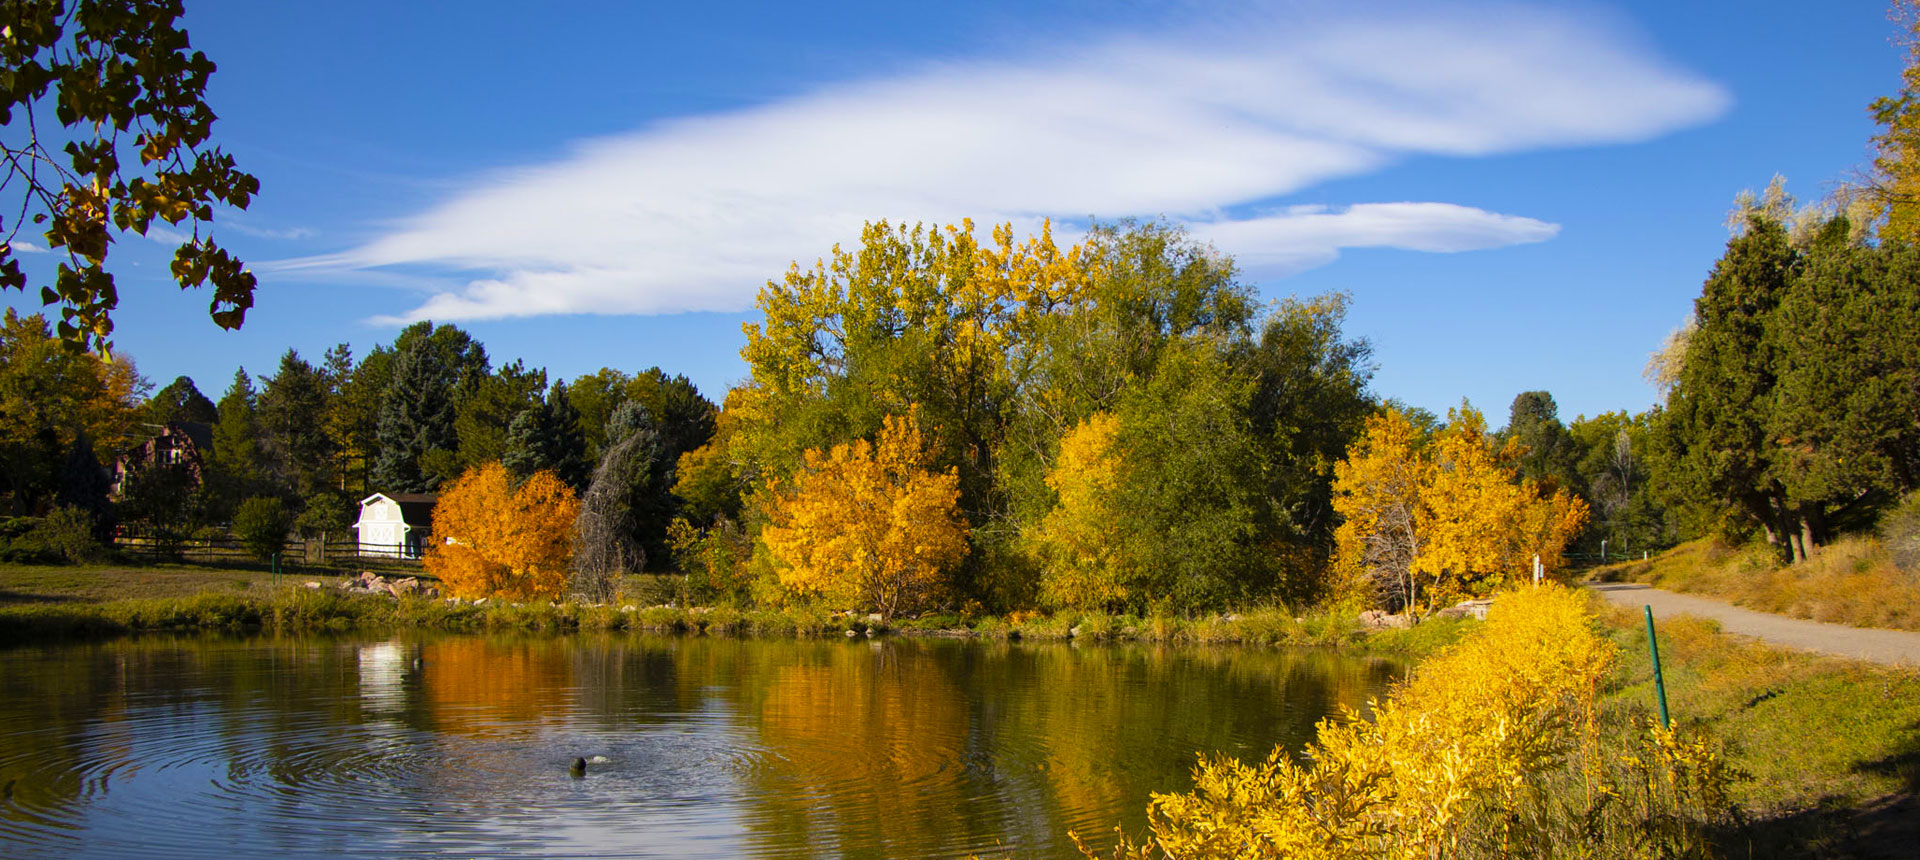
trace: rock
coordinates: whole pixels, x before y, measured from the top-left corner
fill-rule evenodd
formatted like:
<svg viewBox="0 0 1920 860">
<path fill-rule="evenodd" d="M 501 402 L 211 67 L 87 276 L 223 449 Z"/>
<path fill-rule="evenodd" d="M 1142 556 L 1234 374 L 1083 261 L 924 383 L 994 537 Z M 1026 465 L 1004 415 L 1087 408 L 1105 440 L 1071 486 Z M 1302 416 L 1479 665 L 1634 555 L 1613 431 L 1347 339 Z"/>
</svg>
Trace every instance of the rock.
<svg viewBox="0 0 1920 860">
<path fill-rule="evenodd" d="M 307 581 L 303 583 L 303 587 L 316 590 L 322 587 L 320 582 L 316 581 Z"/>
<path fill-rule="evenodd" d="M 1082 629 L 1082 625 L 1075 625 L 1069 629 L 1068 634 L 1069 638 L 1077 638 L 1081 635 Z"/>
<path fill-rule="evenodd" d="M 866 620 L 870 623 L 879 623 L 885 620 L 883 615 L 879 613 L 869 613 Z"/>
<path fill-rule="evenodd" d="M 586 775 L 587 769 L 587 762 L 585 758 L 576 757 L 572 762 L 569 769 L 570 775 L 575 778 L 582 778 Z"/>
<path fill-rule="evenodd" d="M 1406 629 L 1412 627 L 1412 617 L 1406 614 L 1392 615 L 1380 610 L 1366 610 L 1359 614 L 1359 622 L 1364 629 Z"/>
<path fill-rule="evenodd" d="M 1237 622 L 1242 619 L 1240 615 L 1234 613 L 1230 613 L 1222 616 L 1222 621 L 1229 623 Z"/>
<path fill-rule="evenodd" d="M 393 582 L 389 585 L 389 591 L 397 596 L 418 594 L 422 589 L 417 577 L 407 577 Z"/>
<path fill-rule="evenodd" d="M 620 611 L 624 613 L 631 613 L 637 611 L 636 606 L 629 604 L 621 607 Z"/>
<path fill-rule="evenodd" d="M 477 598 L 479 599 L 474 600 L 472 605 L 477 606 L 481 606 L 487 604 L 487 598 Z"/>
<path fill-rule="evenodd" d="M 844 635 L 849 638 L 852 638 L 858 635 L 856 631 L 851 629 L 846 630 Z"/>
</svg>

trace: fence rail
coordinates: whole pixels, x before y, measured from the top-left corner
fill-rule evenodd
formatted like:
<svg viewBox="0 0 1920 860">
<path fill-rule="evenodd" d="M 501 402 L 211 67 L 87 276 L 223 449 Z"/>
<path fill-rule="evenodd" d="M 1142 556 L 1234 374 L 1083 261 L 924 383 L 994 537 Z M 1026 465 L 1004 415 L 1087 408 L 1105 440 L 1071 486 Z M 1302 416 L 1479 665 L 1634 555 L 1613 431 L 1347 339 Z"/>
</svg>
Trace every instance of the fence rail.
<svg viewBox="0 0 1920 860">
<path fill-rule="evenodd" d="M 419 559 L 406 557 L 394 552 L 363 553 L 357 542 L 350 540 L 323 540 L 317 539 L 291 539 L 280 554 L 281 568 L 289 570 L 376 570 L 417 571 L 422 567 Z M 154 560 L 172 560 L 213 566 L 256 567 L 268 565 L 240 540 L 232 537 L 197 537 L 168 542 L 150 536 L 120 535 L 113 540 L 115 548 L 133 555 Z"/>
</svg>

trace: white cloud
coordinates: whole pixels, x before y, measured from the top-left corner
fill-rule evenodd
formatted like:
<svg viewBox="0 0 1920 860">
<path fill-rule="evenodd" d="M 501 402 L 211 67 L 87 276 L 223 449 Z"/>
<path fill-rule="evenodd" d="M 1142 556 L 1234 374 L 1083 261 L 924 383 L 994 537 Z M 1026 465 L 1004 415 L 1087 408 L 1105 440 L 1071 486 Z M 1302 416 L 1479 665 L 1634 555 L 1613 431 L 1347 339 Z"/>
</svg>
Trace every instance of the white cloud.
<svg viewBox="0 0 1920 860">
<path fill-rule="evenodd" d="M 34 254 L 47 253 L 47 249 L 25 240 L 14 239 L 7 243 L 12 252 Z"/>
<path fill-rule="evenodd" d="M 802 97 L 723 114 L 657 123 L 629 134 L 587 141 L 560 160 L 479 177 L 458 193 L 359 248 L 260 268 L 328 273 L 399 266 L 447 275 L 448 287 L 395 319 L 477 319 L 557 313 L 658 313 L 747 308 L 758 286 L 793 260 L 811 261 L 873 219 L 1036 223 L 1039 219 L 1170 215 L 1230 255 L 1300 267 L 1330 260 L 1345 246 L 1455 251 L 1550 239 L 1556 225 L 1444 203 L 1382 203 L 1230 221 L 1219 213 L 1418 155 L 1481 156 L 1537 148 L 1640 140 L 1712 118 L 1729 104 L 1723 89 L 1660 61 L 1586 17 L 1506 9 L 1497 14 L 1407 13 L 1376 21 L 1337 18 L 1222 34 L 1115 39 L 1064 58 L 944 64 L 896 78 L 828 87 Z"/>
<path fill-rule="evenodd" d="M 1242 264 L 1283 275 L 1332 262 L 1344 248 L 1382 247 L 1441 253 L 1479 250 L 1546 241 L 1559 233 L 1559 225 L 1524 217 L 1506 215 L 1448 203 L 1426 202 L 1358 204 L 1337 212 L 1318 206 L 1299 206 L 1272 216 L 1189 225 L 1193 236 L 1224 250 L 1240 249 L 1235 255 Z"/>
</svg>

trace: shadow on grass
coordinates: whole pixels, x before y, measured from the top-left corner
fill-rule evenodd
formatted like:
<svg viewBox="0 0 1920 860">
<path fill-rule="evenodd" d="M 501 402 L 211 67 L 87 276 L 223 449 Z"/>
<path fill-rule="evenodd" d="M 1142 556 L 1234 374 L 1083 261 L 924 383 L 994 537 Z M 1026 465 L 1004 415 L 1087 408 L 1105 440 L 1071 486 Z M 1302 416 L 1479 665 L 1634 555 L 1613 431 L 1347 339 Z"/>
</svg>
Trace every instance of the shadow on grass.
<svg viewBox="0 0 1920 860">
<path fill-rule="evenodd" d="M 0 588 L 0 605 L 31 604 L 86 603 L 99 602 L 88 598 L 70 595 L 57 595 L 39 594 L 18 592 Z"/>
<path fill-rule="evenodd" d="M 1920 845 L 1920 722 L 1909 727 L 1906 741 L 1887 757 L 1857 766 L 1856 771 L 1892 777 L 1900 781 L 1903 790 L 1862 803 L 1835 797 L 1824 798 L 1813 808 L 1748 823 L 1744 828 L 1728 833 L 1719 841 L 1727 856 L 1762 858 L 1816 857 L 1885 860 L 1914 857 Z"/>
</svg>

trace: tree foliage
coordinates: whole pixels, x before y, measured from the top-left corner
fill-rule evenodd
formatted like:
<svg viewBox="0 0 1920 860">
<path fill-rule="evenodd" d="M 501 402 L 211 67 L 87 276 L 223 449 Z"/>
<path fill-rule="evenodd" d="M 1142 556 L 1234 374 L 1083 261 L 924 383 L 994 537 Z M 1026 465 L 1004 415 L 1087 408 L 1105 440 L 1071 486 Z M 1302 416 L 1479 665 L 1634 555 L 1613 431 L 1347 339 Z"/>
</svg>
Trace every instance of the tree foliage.
<svg viewBox="0 0 1920 860">
<path fill-rule="evenodd" d="M 1481 414 L 1467 406 L 1450 412 L 1447 427 L 1425 441 L 1398 410 L 1388 409 L 1368 422 L 1366 434 L 1338 469 L 1334 500 L 1345 521 L 1338 534 L 1340 566 L 1353 582 L 1394 605 L 1415 609 L 1438 605 L 1465 597 L 1482 597 L 1510 582 L 1526 578 L 1536 556 L 1549 571 L 1562 567 L 1564 550 L 1585 525 L 1589 515 L 1587 503 L 1562 488 L 1554 488 L 1518 474 L 1515 449 L 1496 449 Z"/>
<path fill-rule="evenodd" d="M 149 397 L 141 410 L 141 419 L 144 423 L 162 425 L 172 422 L 190 422 L 211 425 L 217 421 L 216 405 L 199 391 L 191 379 L 185 376 L 180 376 Z"/>
<path fill-rule="evenodd" d="M 0 476 L 15 516 L 36 513 L 57 489 L 58 473 L 67 453 L 82 435 L 111 458 L 133 443 L 135 406 L 146 387 L 130 360 L 108 361 L 93 353 L 77 353 L 63 346 L 40 314 L 21 316 L 9 308 L 0 324 Z"/>
<path fill-rule="evenodd" d="M 8 143 L 0 146 L 6 162 L 7 213 L 26 220 L 0 223 L 0 286 L 25 290 L 29 278 L 15 255 L 26 222 L 41 226 L 46 247 L 65 255 L 51 283 L 40 288 L 43 303 L 61 305 L 60 338 L 76 346 L 109 349 L 118 292 L 105 260 L 118 233 L 148 234 L 155 221 L 189 226 L 190 237 L 176 246 L 170 275 L 183 289 L 210 283 L 214 289 L 209 315 L 221 328 L 238 329 L 253 301 L 256 279 L 241 262 L 215 243 L 209 231 L 216 203 L 245 209 L 259 189 L 258 179 L 237 169 L 233 158 L 209 143 L 215 116 L 204 97 L 215 64 L 192 48 L 178 21 L 185 8 L 178 0 L 22 0 L 6 4 L 6 36 L 0 40 L 0 120 L 9 129 Z"/>
<path fill-rule="evenodd" d="M 1097 413 L 1079 424 L 1064 437 L 1046 483 L 1058 500 L 1028 537 L 1043 566 L 1040 583 L 1040 597 L 1047 605 L 1116 611 L 1130 604 L 1139 575 L 1127 568 L 1121 546 L 1126 527 L 1119 513 L 1120 453 L 1116 448 L 1120 422 L 1111 414 Z"/>
<path fill-rule="evenodd" d="M 573 491 L 550 472 L 537 472 L 515 486 L 506 468 L 497 462 L 480 465 L 456 478 L 440 493 L 435 510 L 434 542 L 422 560 L 429 571 L 442 580 L 449 595 L 465 598 L 559 599 L 566 591 L 579 505 Z"/>
<path fill-rule="evenodd" d="M 285 549 L 288 535 L 293 525 L 293 519 L 284 502 L 276 497 L 253 497 L 240 503 L 233 518 L 233 527 L 243 544 L 254 557 L 263 561 L 270 560 Z"/>
<path fill-rule="evenodd" d="M 945 590 L 948 572 L 967 554 L 967 523 L 957 508 L 959 495 L 957 470 L 932 470 L 917 418 L 887 416 L 876 444 L 862 440 L 804 454 L 804 467 L 777 504 L 762 537 L 781 563 L 780 578 L 791 589 L 819 596 L 838 605 L 874 610 L 888 616 L 925 608 Z"/>
<path fill-rule="evenodd" d="M 608 423 L 607 438 L 611 441 L 581 499 L 573 564 L 573 591 L 597 602 L 611 598 L 618 575 L 643 571 L 649 555 L 641 534 L 642 523 L 660 520 L 666 495 L 659 437 L 643 405 L 630 401 L 622 404 Z"/>
</svg>

